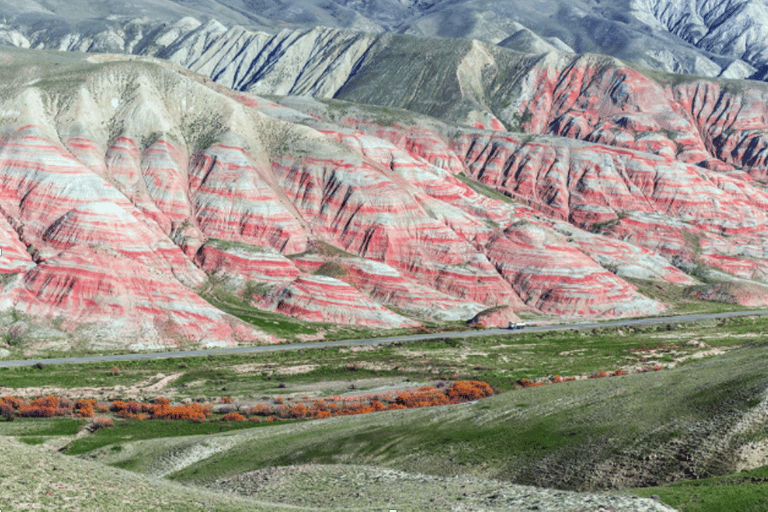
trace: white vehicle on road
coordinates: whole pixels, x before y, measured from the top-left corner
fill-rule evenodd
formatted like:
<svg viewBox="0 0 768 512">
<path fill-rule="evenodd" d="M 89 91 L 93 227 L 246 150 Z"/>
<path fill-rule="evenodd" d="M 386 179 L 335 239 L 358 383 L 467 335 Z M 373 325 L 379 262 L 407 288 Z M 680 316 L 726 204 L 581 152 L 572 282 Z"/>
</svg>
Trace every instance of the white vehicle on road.
<svg viewBox="0 0 768 512">
<path fill-rule="evenodd" d="M 526 323 L 522 322 L 509 322 L 508 327 L 508 329 L 513 329 L 517 330 L 524 329 L 527 325 Z"/>
</svg>

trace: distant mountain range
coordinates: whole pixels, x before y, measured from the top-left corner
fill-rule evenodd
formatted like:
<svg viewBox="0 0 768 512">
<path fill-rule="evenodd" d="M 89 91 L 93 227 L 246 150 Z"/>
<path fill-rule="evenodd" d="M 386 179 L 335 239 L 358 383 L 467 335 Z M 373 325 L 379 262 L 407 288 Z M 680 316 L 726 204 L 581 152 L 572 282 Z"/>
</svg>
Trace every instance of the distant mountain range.
<svg viewBox="0 0 768 512">
<path fill-rule="evenodd" d="M 151 55 L 199 29 L 192 20 L 179 21 L 187 16 L 204 23 L 214 20 L 230 29 L 240 25 L 247 30 L 274 34 L 283 30 L 303 30 L 319 27 L 352 29 L 369 33 L 391 32 L 431 37 L 476 39 L 521 51 L 538 53 L 552 51 L 605 54 L 655 70 L 715 77 L 764 79 L 768 68 L 768 3 L 764 0 L 734 0 L 727 2 L 708 0 L 539 0 L 533 1 L 507 0 L 306 0 L 286 2 L 275 0 L 135 0 L 128 2 L 85 0 L 43 0 L 24 2 L 0 1 L 4 24 L 0 41 L 16 46 L 65 50 L 123 52 Z"/>
</svg>

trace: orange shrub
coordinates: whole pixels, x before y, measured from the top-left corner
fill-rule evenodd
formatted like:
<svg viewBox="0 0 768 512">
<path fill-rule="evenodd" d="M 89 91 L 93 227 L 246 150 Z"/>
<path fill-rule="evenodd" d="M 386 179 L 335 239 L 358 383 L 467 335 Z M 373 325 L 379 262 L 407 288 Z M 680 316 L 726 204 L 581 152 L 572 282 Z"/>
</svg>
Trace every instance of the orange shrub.
<svg viewBox="0 0 768 512">
<path fill-rule="evenodd" d="M 30 405 L 28 406 L 23 406 L 18 410 L 19 416 L 24 417 L 54 417 L 56 414 L 56 409 L 51 407 L 43 406 Z"/>
<path fill-rule="evenodd" d="M 139 420 L 145 420 L 149 418 L 149 415 L 144 413 L 140 414 L 135 414 L 130 412 L 126 410 L 122 410 L 117 413 L 119 417 L 126 419 Z"/>
<path fill-rule="evenodd" d="M 370 403 L 370 407 L 374 410 L 372 411 L 382 411 L 386 410 L 386 407 L 378 400 L 374 400 Z"/>
<path fill-rule="evenodd" d="M 232 412 L 227 414 L 222 417 L 222 421 L 245 421 L 246 419 L 244 415 L 234 412 Z"/>
<path fill-rule="evenodd" d="M 75 403 L 75 409 L 80 409 L 89 407 L 91 408 L 95 408 L 98 402 L 94 399 L 78 399 Z"/>
<path fill-rule="evenodd" d="M 110 408 L 113 412 L 119 412 L 125 409 L 126 405 L 127 404 L 123 401 L 119 400 L 114 400 Z"/>
<path fill-rule="evenodd" d="M 233 402 L 233 398 L 230 396 L 223 396 L 225 397 L 221 397 L 220 402 L 224 404 L 232 404 Z"/>
<path fill-rule="evenodd" d="M 290 408 L 290 413 L 289 413 L 292 418 L 306 418 L 309 414 L 309 408 L 305 405 L 300 403 Z"/>
<path fill-rule="evenodd" d="M 88 407 L 83 407 L 78 410 L 78 417 L 83 418 L 89 418 L 94 416 L 94 411 L 92 407 L 90 406 L 86 406 Z"/>
<path fill-rule="evenodd" d="M 196 403 L 191 405 L 171 406 L 165 406 L 161 404 L 156 404 L 150 411 L 152 419 L 187 419 L 199 422 L 203 421 L 210 413 L 210 408 Z"/>
<path fill-rule="evenodd" d="M 470 401 L 479 399 L 493 395 L 493 391 L 490 385 L 484 382 L 478 381 L 455 381 L 448 390 L 448 397 L 453 401 Z"/>
<path fill-rule="evenodd" d="M 272 414 L 272 407 L 262 404 L 258 404 L 251 409 L 251 414 L 263 416 L 268 416 Z"/>
<path fill-rule="evenodd" d="M 18 409 L 27 403 L 26 400 L 19 398 L 11 396 L 5 396 L 4 398 L 3 396 L 3 401 L 7 404 L 11 405 L 14 409 Z"/>
<path fill-rule="evenodd" d="M 35 399 L 31 404 L 31 406 L 44 408 L 48 408 L 55 409 L 59 407 L 59 401 L 58 397 L 52 396 L 48 396 L 44 397 L 40 397 Z"/>
</svg>

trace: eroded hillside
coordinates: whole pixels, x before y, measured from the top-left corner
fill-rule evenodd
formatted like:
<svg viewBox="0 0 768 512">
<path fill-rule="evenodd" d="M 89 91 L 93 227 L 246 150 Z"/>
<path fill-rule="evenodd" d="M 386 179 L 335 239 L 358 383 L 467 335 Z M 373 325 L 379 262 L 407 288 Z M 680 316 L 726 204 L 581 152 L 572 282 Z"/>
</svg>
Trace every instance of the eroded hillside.
<svg viewBox="0 0 768 512">
<path fill-rule="evenodd" d="M 97 348 L 273 341 L 275 334 L 224 312 L 269 311 L 305 321 L 385 328 L 415 326 L 424 321 L 462 321 L 490 308 L 507 307 L 492 320 L 503 325 L 518 313 L 600 318 L 658 313 L 668 306 L 638 292 L 635 279 L 682 287 L 706 282 L 695 290 L 700 298 L 765 306 L 766 193 L 761 183 L 766 140 L 765 89 L 758 85 L 651 76 L 604 57 L 531 56 L 477 42 L 455 41 L 439 45 L 414 37 L 315 30 L 302 33 L 226 40 L 187 55 L 183 63 L 230 86 L 258 93 L 325 96 L 379 106 L 238 93 L 164 61 L 133 57 L 4 51 L 0 165 L 4 288 L 0 303 L 11 340 L 53 339 L 48 348 L 65 348 L 80 339 Z"/>
</svg>

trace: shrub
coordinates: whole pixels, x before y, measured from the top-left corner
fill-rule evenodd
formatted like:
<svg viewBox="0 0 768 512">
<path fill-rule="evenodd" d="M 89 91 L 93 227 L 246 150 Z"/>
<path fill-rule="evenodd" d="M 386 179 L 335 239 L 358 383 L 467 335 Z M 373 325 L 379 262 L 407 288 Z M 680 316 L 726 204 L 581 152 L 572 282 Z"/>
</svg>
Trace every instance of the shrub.
<svg viewBox="0 0 768 512">
<path fill-rule="evenodd" d="M 306 405 L 299 403 L 301 404 L 297 404 L 290 408 L 290 417 L 295 418 L 306 418 L 309 414 L 309 409 Z"/>
<path fill-rule="evenodd" d="M 58 397 L 52 396 L 41 397 L 37 398 L 30 404 L 34 407 L 48 408 L 55 409 L 59 407 L 59 401 Z"/>
<path fill-rule="evenodd" d="M 18 411 L 19 417 L 54 417 L 56 412 L 54 408 L 45 406 L 29 405 L 21 407 Z"/>
<path fill-rule="evenodd" d="M 94 399 L 78 399 L 75 403 L 75 409 L 77 410 L 87 408 L 95 409 L 97 405 L 97 401 Z"/>
<path fill-rule="evenodd" d="M 272 409 L 270 406 L 262 404 L 258 404 L 251 409 L 251 414 L 262 416 L 268 416 L 272 414 Z"/>
<path fill-rule="evenodd" d="M 3 399 L 4 403 L 11 405 L 13 408 L 17 410 L 24 405 L 26 405 L 26 401 L 22 399 L 10 396 L 4 396 Z"/>
<path fill-rule="evenodd" d="M 246 417 L 241 414 L 234 412 L 232 412 L 227 414 L 222 417 L 222 421 L 246 421 Z"/>
<path fill-rule="evenodd" d="M 88 429 L 93 432 L 99 429 L 104 428 L 114 427 L 114 423 L 113 419 L 109 418 L 97 418 L 89 424 Z"/>
<path fill-rule="evenodd" d="M 479 399 L 493 395 L 493 391 L 490 385 L 484 382 L 478 381 L 455 381 L 448 390 L 448 397 L 453 401 L 470 401 Z"/>
<path fill-rule="evenodd" d="M 83 407 L 78 410 L 78 417 L 83 418 L 89 418 L 94 416 L 94 409 L 90 406 L 86 406 L 88 407 Z"/>
<path fill-rule="evenodd" d="M 156 404 L 150 411 L 152 419 L 188 419 L 198 422 L 202 422 L 211 412 L 209 407 L 196 403 L 191 405 L 171 406 L 166 406 L 163 404 Z"/>
<path fill-rule="evenodd" d="M 4 403 L 0 403 L 0 416 L 4 417 L 6 421 L 11 421 L 15 418 L 16 414 L 16 410 L 10 404 Z"/>
</svg>

